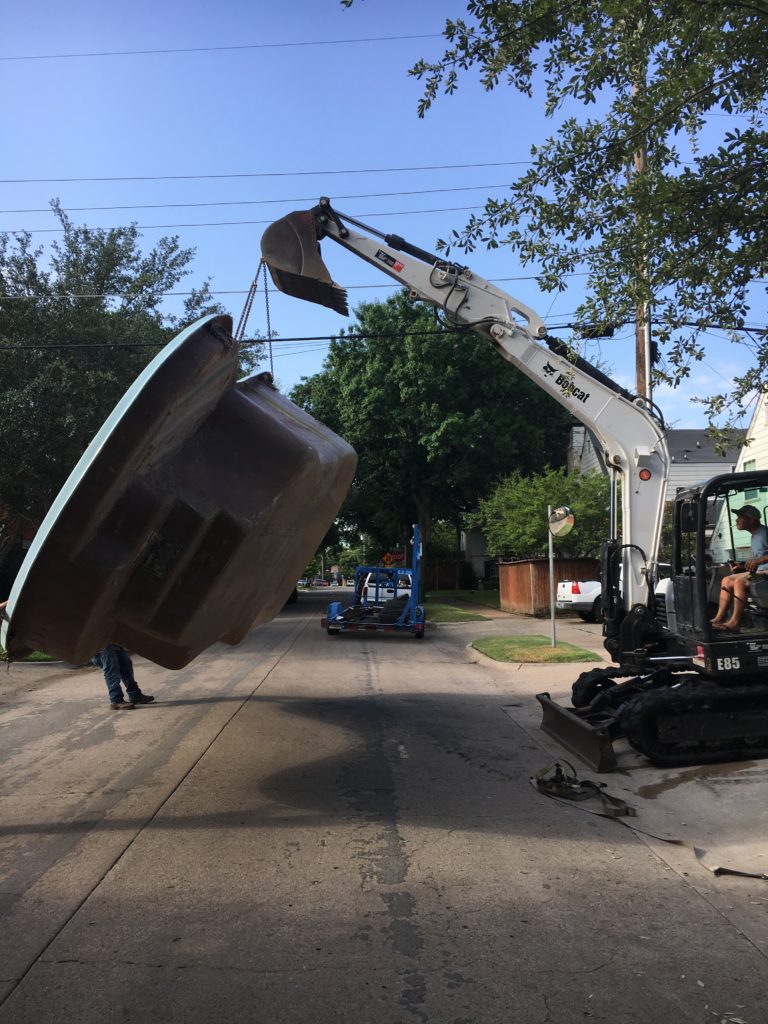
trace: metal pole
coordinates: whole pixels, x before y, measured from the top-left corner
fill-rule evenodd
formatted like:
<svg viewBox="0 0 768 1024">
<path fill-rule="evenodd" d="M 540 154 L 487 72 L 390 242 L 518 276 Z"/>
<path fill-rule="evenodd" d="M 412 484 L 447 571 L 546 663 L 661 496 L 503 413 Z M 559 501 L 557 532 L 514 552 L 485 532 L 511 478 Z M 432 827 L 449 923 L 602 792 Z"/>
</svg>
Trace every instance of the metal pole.
<svg viewBox="0 0 768 1024">
<path fill-rule="evenodd" d="M 551 624 L 551 646 L 556 648 L 555 604 L 554 568 L 553 547 L 553 538 L 550 523 L 550 519 L 553 510 L 551 505 L 547 507 L 547 524 L 548 540 L 549 562 L 549 578 L 550 600 Z"/>
<path fill-rule="evenodd" d="M 618 472 L 614 467 L 610 467 L 609 472 L 609 540 L 618 540 Z"/>
</svg>

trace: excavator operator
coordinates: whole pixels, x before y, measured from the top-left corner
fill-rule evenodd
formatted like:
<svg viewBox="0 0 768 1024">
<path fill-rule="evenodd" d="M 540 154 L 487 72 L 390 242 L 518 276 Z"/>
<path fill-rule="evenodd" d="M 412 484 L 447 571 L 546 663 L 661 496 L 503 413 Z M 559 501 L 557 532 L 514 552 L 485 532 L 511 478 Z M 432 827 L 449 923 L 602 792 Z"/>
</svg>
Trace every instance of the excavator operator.
<svg viewBox="0 0 768 1024">
<path fill-rule="evenodd" d="M 747 605 L 749 580 L 758 575 L 768 580 L 768 527 L 761 523 L 761 513 L 755 506 L 746 505 L 732 513 L 736 516 L 736 528 L 750 533 L 752 557 L 744 563 L 731 562 L 732 573 L 722 579 L 718 610 L 710 624 L 715 631 L 734 633 L 740 631 L 740 623 Z M 729 605 L 731 610 L 728 617 Z"/>
</svg>

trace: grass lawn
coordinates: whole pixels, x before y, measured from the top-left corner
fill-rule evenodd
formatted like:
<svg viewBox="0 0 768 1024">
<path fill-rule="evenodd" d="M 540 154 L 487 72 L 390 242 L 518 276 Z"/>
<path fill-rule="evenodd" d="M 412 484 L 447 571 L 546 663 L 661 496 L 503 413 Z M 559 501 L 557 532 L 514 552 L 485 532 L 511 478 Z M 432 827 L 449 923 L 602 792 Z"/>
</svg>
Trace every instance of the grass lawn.
<svg viewBox="0 0 768 1024">
<path fill-rule="evenodd" d="M 468 590 L 452 590 L 431 590 L 427 592 L 425 604 L 430 605 L 434 600 L 450 604 L 454 601 L 479 605 L 499 610 L 499 590 L 493 590 L 474 591 Z"/>
<path fill-rule="evenodd" d="M 495 661 L 517 663 L 559 663 L 582 662 L 598 662 L 602 660 L 597 654 L 567 643 L 558 641 L 554 649 L 549 638 L 538 635 L 522 635 L 513 637 L 492 637 L 475 640 L 471 646 Z"/>
<path fill-rule="evenodd" d="M 443 623 L 473 621 L 486 621 L 487 617 L 469 610 L 465 607 L 452 606 L 447 600 L 436 600 L 431 598 L 424 605 L 425 613 L 427 620 L 438 623 Z"/>
<path fill-rule="evenodd" d="M 26 662 L 46 662 L 58 660 L 42 652 L 36 651 L 19 660 Z M 4 648 L 0 647 L 0 662 L 3 662 L 7 660 L 6 652 Z"/>
</svg>

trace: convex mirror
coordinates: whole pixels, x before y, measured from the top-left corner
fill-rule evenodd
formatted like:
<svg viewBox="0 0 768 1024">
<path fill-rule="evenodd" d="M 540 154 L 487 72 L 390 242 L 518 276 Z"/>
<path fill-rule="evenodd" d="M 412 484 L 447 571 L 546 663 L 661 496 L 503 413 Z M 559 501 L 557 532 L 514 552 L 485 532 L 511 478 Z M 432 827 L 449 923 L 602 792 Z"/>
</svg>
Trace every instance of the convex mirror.
<svg viewBox="0 0 768 1024">
<path fill-rule="evenodd" d="M 552 536 L 563 537 L 569 534 L 575 525 L 575 518 L 570 508 L 566 506 L 561 506 L 553 510 L 549 516 L 549 529 Z"/>
</svg>

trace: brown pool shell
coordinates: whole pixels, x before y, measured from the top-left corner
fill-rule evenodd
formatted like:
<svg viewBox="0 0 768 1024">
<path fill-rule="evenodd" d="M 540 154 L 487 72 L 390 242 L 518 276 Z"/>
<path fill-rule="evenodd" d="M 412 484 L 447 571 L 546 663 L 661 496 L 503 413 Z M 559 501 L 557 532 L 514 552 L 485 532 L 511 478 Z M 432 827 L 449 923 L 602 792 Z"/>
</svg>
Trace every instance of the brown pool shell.
<svg viewBox="0 0 768 1024">
<path fill-rule="evenodd" d="M 237 382 L 238 351 L 229 316 L 212 316 L 191 326 L 166 347 L 134 384 L 80 460 L 46 518 L 18 576 L 9 601 L 5 645 L 12 659 L 35 649 L 80 665 L 111 641 L 168 668 L 180 669 L 215 642 L 238 644 L 254 625 L 271 620 L 280 610 L 335 517 L 353 478 L 357 456 L 348 444 L 279 393 L 265 373 Z"/>
</svg>

